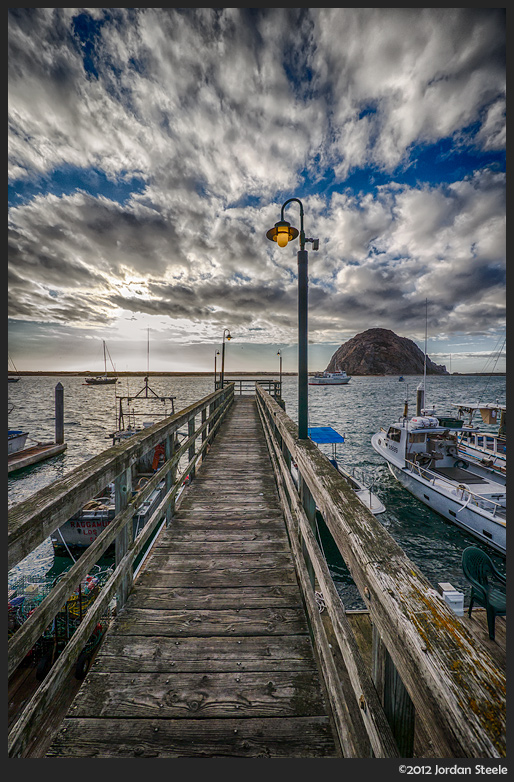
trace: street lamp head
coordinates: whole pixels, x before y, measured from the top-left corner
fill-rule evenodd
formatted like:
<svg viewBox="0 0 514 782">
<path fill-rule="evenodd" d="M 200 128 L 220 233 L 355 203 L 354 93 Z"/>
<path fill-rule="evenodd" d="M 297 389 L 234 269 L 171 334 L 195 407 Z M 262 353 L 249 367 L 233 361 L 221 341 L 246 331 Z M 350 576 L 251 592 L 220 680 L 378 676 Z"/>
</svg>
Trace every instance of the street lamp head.
<svg viewBox="0 0 514 782">
<path fill-rule="evenodd" d="M 285 247 L 288 242 L 298 237 L 299 233 L 297 229 L 290 225 L 291 224 L 283 219 L 275 224 L 275 226 L 266 233 L 267 238 L 272 241 L 276 241 L 280 247 Z"/>
<path fill-rule="evenodd" d="M 230 332 L 226 337 L 227 341 L 231 340 L 232 338 Z"/>
</svg>

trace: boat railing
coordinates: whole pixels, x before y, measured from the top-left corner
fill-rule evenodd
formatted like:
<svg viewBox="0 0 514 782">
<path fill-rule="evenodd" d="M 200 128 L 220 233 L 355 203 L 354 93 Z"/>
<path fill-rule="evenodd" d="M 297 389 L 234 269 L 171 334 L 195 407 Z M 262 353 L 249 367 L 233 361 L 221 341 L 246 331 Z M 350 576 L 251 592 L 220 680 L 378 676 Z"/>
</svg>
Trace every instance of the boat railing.
<svg viewBox="0 0 514 782">
<path fill-rule="evenodd" d="M 124 604 L 132 583 L 134 572 L 163 525 L 169 524 L 174 512 L 175 500 L 186 479 L 194 480 L 196 467 L 210 446 L 234 398 L 234 385 L 214 392 L 179 412 L 152 425 L 122 442 L 107 449 L 11 509 L 8 524 L 8 566 L 10 570 L 24 559 L 107 485 L 114 482 L 115 494 L 115 517 L 44 598 L 37 608 L 8 641 L 8 676 L 13 674 L 70 597 L 113 542 L 115 546 L 115 568 L 49 672 L 22 711 L 9 734 L 9 757 L 20 757 L 38 731 L 47 709 L 58 694 L 78 657 L 110 603 L 115 600 L 117 611 Z M 132 466 L 163 443 L 165 447 L 165 461 L 139 492 L 132 497 Z M 138 510 L 164 479 L 164 495 L 139 534 L 134 539 L 132 520 Z M 182 426 L 187 426 L 187 438 L 179 442 L 177 434 Z M 183 456 L 188 462 L 182 470 Z"/>
<path fill-rule="evenodd" d="M 298 439 L 298 427 L 260 386 L 256 387 L 257 403 L 273 465 L 297 573 L 316 648 L 319 654 L 325 683 L 345 757 L 364 757 L 363 738 L 348 729 L 347 709 L 360 715 L 369 753 L 377 757 L 413 757 L 414 729 L 425 746 L 430 746 L 435 757 L 463 757 L 504 756 L 504 736 L 505 678 L 486 651 L 474 644 L 466 628 L 372 513 L 364 506 L 327 457 L 310 439 Z M 343 604 L 325 560 L 317 526 L 318 511 L 349 572 L 370 615 L 373 628 L 372 673 L 364 662 Z M 291 477 L 291 463 L 298 464 L 298 488 Z M 317 599 L 321 593 L 326 610 L 321 617 Z M 396 746 L 388 720 L 403 730 L 395 732 Z"/>
<path fill-rule="evenodd" d="M 497 512 L 502 510 L 502 504 L 488 497 L 476 493 L 471 490 L 467 484 L 459 484 L 457 488 L 457 492 L 460 488 L 460 495 L 456 495 L 458 499 L 467 505 L 471 502 L 481 509 L 485 510 L 495 516 Z M 443 475 L 426 468 L 415 462 L 406 459 L 405 462 L 411 472 L 415 472 L 420 476 L 432 484 L 443 484 L 445 489 L 447 486 L 449 491 L 455 492 L 455 482 L 448 479 Z"/>
</svg>

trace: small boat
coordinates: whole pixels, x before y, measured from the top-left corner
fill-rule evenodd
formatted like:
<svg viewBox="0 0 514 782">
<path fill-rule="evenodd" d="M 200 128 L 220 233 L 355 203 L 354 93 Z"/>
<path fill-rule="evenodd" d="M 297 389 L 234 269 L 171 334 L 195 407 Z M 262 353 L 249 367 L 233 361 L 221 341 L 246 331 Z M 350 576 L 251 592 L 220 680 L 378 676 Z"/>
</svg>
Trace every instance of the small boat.
<svg viewBox="0 0 514 782">
<path fill-rule="evenodd" d="M 12 430 L 8 429 L 8 455 L 15 453 L 24 449 L 25 445 L 28 435 L 28 433 L 21 430 Z"/>
<path fill-rule="evenodd" d="M 444 518 L 462 528 L 500 553 L 506 554 L 506 477 L 496 473 L 477 460 L 462 456 L 456 431 L 447 425 L 447 420 L 422 409 L 418 415 L 409 419 L 407 404 L 402 418 L 372 436 L 371 445 L 378 454 L 385 459 L 392 474 L 410 493 Z"/>
<path fill-rule="evenodd" d="M 89 385 L 111 385 L 117 383 L 118 379 L 116 376 L 108 376 L 106 368 L 106 352 L 108 355 L 114 372 L 116 371 L 109 352 L 107 347 L 105 341 L 103 341 L 104 365 L 104 375 L 97 376 L 93 377 L 89 377 L 85 378 L 85 383 Z"/>
<path fill-rule="evenodd" d="M 104 529 L 108 526 L 115 516 L 115 507 L 114 484 L 110 484 L 101 494 L 90 501 L 59 528 L 50 535 L 55 554 L 59 555 L 79 553 L 92 544 Z M 164 479 L 158 485 L 139 509 L 133 518 L 133 538 L 137 536 L 148 520 L 162 498 L 165 485 Z M 141 490 L 151 477 L 151 473 L 147 474 L 138 473 L 133 496 Z"/>
<path fill-rule="evenodd" d="M 453 404 L 458 410 L 457 419 L 459 430 L 457 434 L 459 452 L 466 458 L 475 459 L 494 471 L 506 475 L 506 405 L 495 403 L 476 403 Z M 497 432 L 483 431 L 473 425 L 473 417 L 476 412 L 480 413 L 483 423 L 488 426 L 497 425 Z M 464 417 L 467 416 L 467 423 Z"/>
<path fill-rule="evenodd" d="M 13 369 L 16 374 L 17 375 L 8 374 L 8 382 L 10 383 L 17 382 L 20 380 L 20 376 L 18 375 L 18 371 L 15 366 L 13 361 L 10 356 L 9 354 L 8 356 L 8 360 L 12 365 Z"/>
<path fill-rule="evenodd" d="M 351 381 L 351 376 L 348 376 L 345 371 L 341 371 L 331 372 L 326 371 L 318 373 L 313 376 L 309 377 L 308 384 L 311 385 L 342 385 L 347 384 Z"/>
<path fill-rule="evenodd" d="M 343 468 L 338 461 L 336 449 L 338 443 L 344 443 L 344 437 L 331 427 L 323 426 L 325 427 L 309 427 L 308 432 L 309 438 L 317 445 L 332 445 L 332 458 L 329 458 L 330 462 L 353 490 L 360 501 L 372 514 L 376 515 L 387 510 L 380 500 L 364 482 L 362 478 L 357 476 L 355 468 L 350 473 Z M 293 480 L 298 484 L 298 472 L 297 467 L 293 464 L 291 469 Z"/>
<path fill-rule="evenodd" d="M 399 377 L 399 382 L 404 382 L 404 377 L 402 376 Z"/>
<path fill-rule="evenodd" d="M 114 484 L 109 484 L 101 493 L 87 503 L 50 536 L 56 554 L 73 553 L 89 547 L 116 515 L 115 503 Z M 116 431 L 110 435 L 114 444 L 124 441 L 157 421 L 174 413 L 174 397 L 157 395 L 149 386 L 147 376 L 143 387 L 136 395 L 116 396 L 116 400 L 119 405 L 116 418 Z M 161 443 L 151 452 L 142 457 L 133 468 L 133 496 L 143 489 L 145 485 L 159 467 L 164 458 L 164 445 Z M 162 480 L 133 517 L 133 535 L 134 539 L 144 526 L 162 498 L 166 481 Z M 137 416 L 142 416 L 148 420 L 143 421 L 141 427 L 136 420 Z M 159 410 L 155 410 L 155 403 L 159 403 Z"/>
</svg>

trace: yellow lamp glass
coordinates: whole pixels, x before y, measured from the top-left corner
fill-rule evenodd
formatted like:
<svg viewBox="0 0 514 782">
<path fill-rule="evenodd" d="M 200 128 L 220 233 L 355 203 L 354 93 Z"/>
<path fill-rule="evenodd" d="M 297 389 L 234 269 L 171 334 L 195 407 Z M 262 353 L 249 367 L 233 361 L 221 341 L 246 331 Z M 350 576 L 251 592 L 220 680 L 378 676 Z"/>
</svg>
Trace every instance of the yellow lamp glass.
<svg viewBox="0 0 514 782">
<path fill-rule="evenodd" d="M 283 226 L 279 226 L 281 227 L 277 227 L 277 231 L 276 240 L 278 245 L 282 248 L 286 246 L 289 240 L 289 227 Z"/>
</svg>

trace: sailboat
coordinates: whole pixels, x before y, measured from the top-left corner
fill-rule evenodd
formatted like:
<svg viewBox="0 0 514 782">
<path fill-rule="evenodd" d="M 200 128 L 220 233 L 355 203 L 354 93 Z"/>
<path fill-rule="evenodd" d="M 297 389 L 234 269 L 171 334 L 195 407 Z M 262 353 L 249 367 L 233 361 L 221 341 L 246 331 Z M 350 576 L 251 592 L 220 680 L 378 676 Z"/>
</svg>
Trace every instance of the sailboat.
<svg viewBox="0 0 514 782">
<path fill-rule="evenodd" d="M 9 375 L 8 373 L 8 381 L 9 383 L 13 382 L 17 382 L 21 379 L 19 375 Z M 15 366 L 13 361 L 9 354 L 8 353 L 8 358 L 13 367 L 15 372 L 17 373 L 18 371 Z"/>
<path fill-rule="evenodd" d="M 106 368 L 106 353 L 108 354 L 114 371 L 115 369 L 113 362 L 105 342 L 103 339 L 104 367 L 104 375 L 93 377 L 89 377 L 85 379 L 86 384 L 93 385 L 106 385 L 115 384 L 118 379 L 116 376 L 108 376 Z"/>
</svg>

